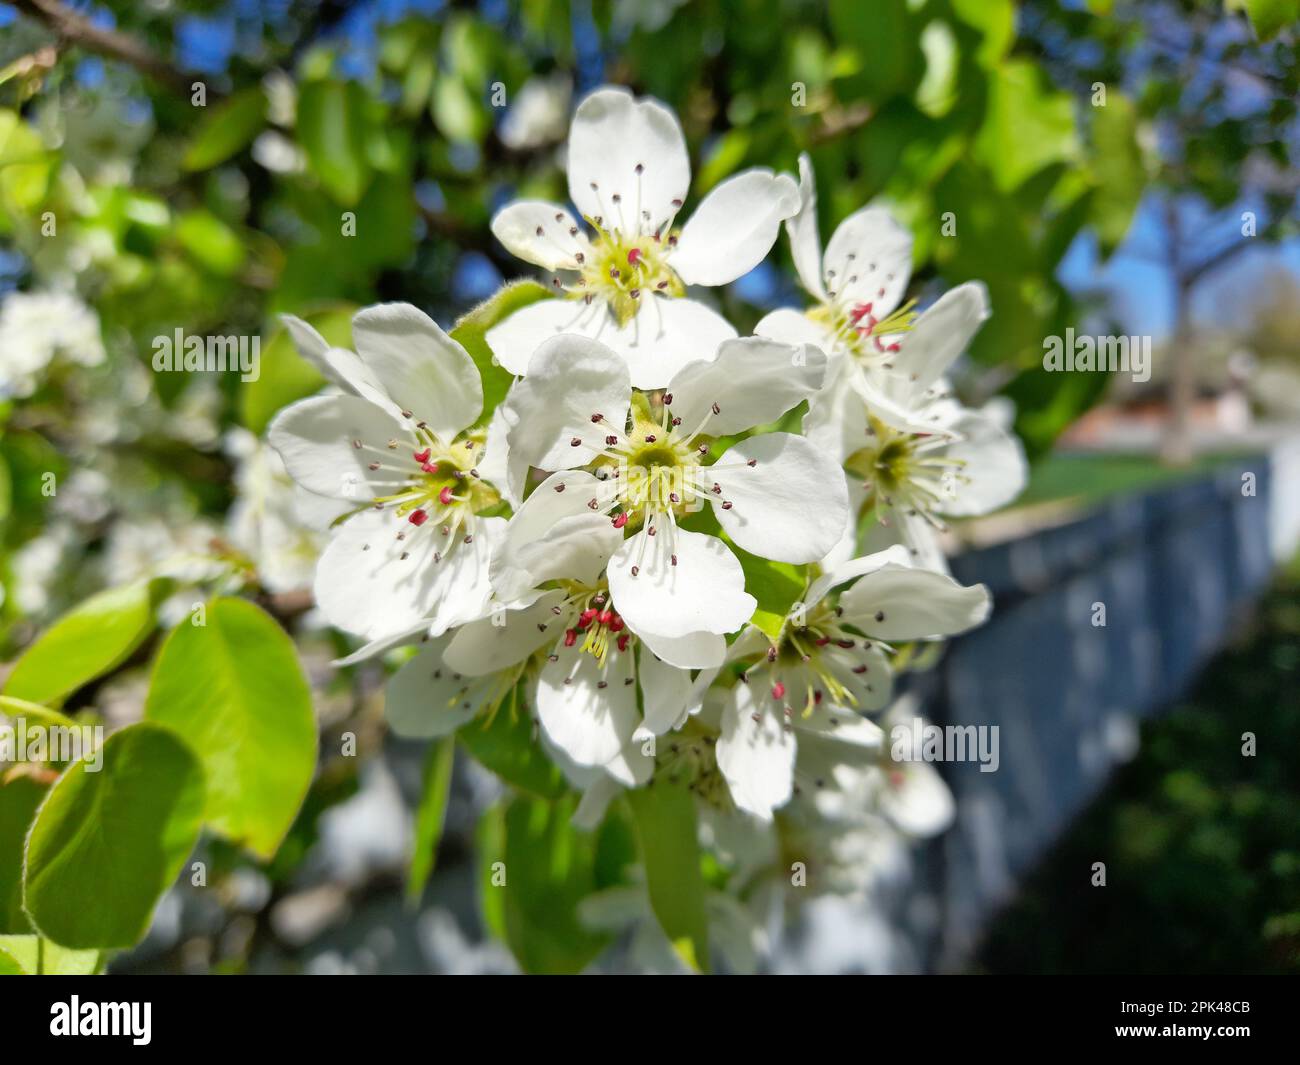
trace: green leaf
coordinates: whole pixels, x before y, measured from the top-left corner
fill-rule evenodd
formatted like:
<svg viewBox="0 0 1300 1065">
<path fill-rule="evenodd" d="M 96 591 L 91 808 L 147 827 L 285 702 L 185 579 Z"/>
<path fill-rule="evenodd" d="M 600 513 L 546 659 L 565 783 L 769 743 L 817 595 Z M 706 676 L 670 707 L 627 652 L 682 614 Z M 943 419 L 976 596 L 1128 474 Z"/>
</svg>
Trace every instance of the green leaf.
<svg viewBox="0 0 1300 1065">
<path fill-rule="evenodd" d="M 26 835 L 34 819 L 36 811 L 47 790 L 45 786 L 26 776 L 18 776 L 0 785 L 0 933 L 18 933 L 30 931 L 30 924 L 22 908 L 22 886 L 21 873 Z"/>
<path fill-rule="evenodd" d="M 1244 0 L 1246 10 L 1257 37 L 1262 41 L 1269 41 L 1288 26 L 1300 19 L 1300 0 Z"/>
<path fill-rule="evenodd" d="M 298 354 L 286 330 L 280 329 L 262 349 L 259 378 L 243 384 L 241 392 L 241 420 L 250 431 L 260 435 L 277 412 L 286 405 L 316 392 L 324 385 L 324 379 L 314 366 Z M 354 310 L 350 305 L 302 316 L 321 333 L 330 344 L 347 348 L 351 346 L 351 319 Z"/>
<path fill-rule="evenodd" d="M 507 705 L 502 707 L 490 718 L 477 718 L 462 726 L 457 735 L 464 746 L 475 759 L 514 787 L 543 798 L 558 798 L 566 792 L 567 786 L 563 776 L 546 754 L 534 735 L 535 727 L 529 715 Z"/>
<path fill-rule="evenodd" d="M 475 831 L 475 851 L 479 885 L 479 903 L 484 925 L 500 942 L 507 942 L 504 886 L 494 882 L 494 877 L 504 869 L 505 847 L 505 807 L 500 801 L 483 812 Z"/>
<path fill-rule="evenodd" d="M 774 641 L 778 638 L 781 629 L 793 606 L 803 594 L 806 584 L 801 567 L 764 559 L 733 547 L 744 571 L 746 590 L 758 600 L 758 606 L 750 620 Z"/>
<path fill-rule="evenodd" d="M 187 737 L 200 756 L 209 776 L 205 821 L 221 834 L 270 860 L 289 829 L 311 783 L 316 760 L 317 732 L 309 690 L 291 639 L 263 609 L 241 599 L 218 598 L 207 605 L 205 625 L 181 624 L 172 632 L 159 653 L 145 707 L 145 719 L 171 726 Z"/>
<path fill-rule="evenodd" d="M 105 742 L 95 763 L 80 760 L 63 773 L 41 806 L 27 842 L 24 875 L 24 906 L 40 934 L 64 946 L 79 949 L 129 948 L 144 936 L 159 897 L 171 886 L 198 837 L 204 804 L 203 770 L 196 757 L 177 734 L 159 725 L 141 722 L 114 733 Z"/>
<path fill-rule="evenodd" d="M 15 957 L 7 951 L 0 949 L 0 975 L 26 975 L 25 971 L 20 965 Z"/>
<path fill-rule="evenodd" d="M 48 940 L 41 946 L 37 935 L 0 935 L 0 974 L 14 974 L 5 968 L 4 958 L 8 957 L 16 968 L 16 974 L 35 975 L 39 971 L 46 975 L 91 975 L 98 972 L 102 961 L 101 951 L 95 950 L 70 950 Z"/>
<path fill-rule="evenodd" d="M 705 883 L 701 871 L 694 800 L 685 783 L 657 778 L 649 786 L 626 792 L 637 830 L 652 908 L 663 930 L 678 953 L 692 967 L 701 971 L 708 970 L 708 922 L 705 901 Z"/>
<path fill-rule="evenodd" d="M 366 117 L 368 102 L 364 89 L 356 82 L 308 81 L 300 90 L 297 121 L 298 137 L 307 155 L 310 167 L 330 196 L 343 206 L 353 206 L 360 200 L 370 176 L 366 150 Z"/>
<path fill-rule="evenodd" d="M 597 843 L 595 835 L 578 831 L 569 822 L 578 802 L 576 795 L 553 803 L 521 796 L 510 802 L 504 816 L 504 886 L 486 886 L 483 890 L 504 892 L 502 902 L 507 944 L 523 969 L 531 973 L 577 973 L 586 966 L 609 941 L 606 936 L 589 931 L 578 918 L 578 904 L 597 887 L 594 874 Z"/>
<path fill-rule="evenodd" d="M 483 380 L 484 402 L 483 418 L 487 419 L 504 397 L 514 379 L 512 375 L 497 363 L 485 339 L 486 332 L 511 314 L 544 298 L 550 298 L 551 294 L 545 286 L 535 281 L 526 279 L 507 284 L 489 299 L 461 318 L 450 333 L 470 354 L 478 368 Z"/>
<path fill-rule="evenodd" d="M 1104 106 L 1093 109 L 1092 141 L 1097 190 L 1092 199 L 1092 219 L 1103 251 L 1108 255 L 1122 242 L 1130 226 L 1146 185 L 1146 177 L 1137 136 L 1138 122 L 1136 109 L 1131 101 L 1117 92 L 1109 92 Z"/>
<path fill-rule="evenodd" d="M 226 277 L 236 274 L 243 265 L 246 253 L 244 244 L 232 229 L 213 214 L 205 210 L 194 210 L 181 215 L 176 222 L 176 236 L 181 246 L 197 263 L 214 274 Z"/>
<path fill-rule="evenodd" d="M 489 121 L 485 106 L 462 80 L 453 76 L 445 76 L 438 79 L 433 86 L 431 111 L 434 120 L 442 134 L 449 140 L 478 144 L 487 132 Z"/>
<path fill-rule="evenodd" d="M 38 703 L 57 702 L 90 681 L 110 671 L 130 656 L 154 628 L 153 609 L 149 582 L 142 581 L 101 592 L 85 601 L 60 618 L 22 654 L 4 686 L 4 694 Z"/>
<path fill-rule="evenodd" d="M 1070 160 L 1076 152 L 1074 104 L 1070 95 L 1051 88 L 1041 70 L 1029 60 L 1011 60 L 990 72 L 987 109 L 984 122 L 974 142 L 974 157 L 991 171 L 998 190 L 1008 194 L 1049 164 Z"/>
<path fill-rule="evenodd" d="M 422 795 L 417 811 L 412 858 L 406 886 L 406 895 L 409 903 L 417 904 L 435 866 L 437 850 L 442 835 L 450 790 L 454 761 L 455 743 L 453 738 L 448 737 L 430 744 L 424 767 Z"/>
<path fill-rule="evenodd" d="M 183 159 L 183 166 L 189 170 L 205 170 L 217 165 L 240 151 L 253 140 L 266 124 L 267 102 L 265 94 L 260 86 L 254 86 L 238 92 L 206 112 Z"/>
</svg>

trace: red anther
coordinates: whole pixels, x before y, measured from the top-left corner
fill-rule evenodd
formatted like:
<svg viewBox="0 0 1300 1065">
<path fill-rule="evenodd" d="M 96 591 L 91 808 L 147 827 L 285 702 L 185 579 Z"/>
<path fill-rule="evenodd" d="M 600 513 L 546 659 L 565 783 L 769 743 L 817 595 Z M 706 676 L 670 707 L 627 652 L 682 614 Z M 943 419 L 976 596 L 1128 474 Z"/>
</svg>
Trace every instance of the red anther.
<svg viewBox="0 0 1300 1065">
<path fill-rule="evenodd" d="M 852 323 L 856 325 L 859 320 L 864 317 L 871 314 L 873 305 L 870 301 L 864 304 L 860 304 L 853 308 L 850 314 L 850 319 Z"/>
<path fill-rule="evenodd" d="M 814 703 L 819 705 L 822 700 L 823 696 L 823 692 L 820 690 L 816 690 L 814 693 Z"/>
<path fill-rule="evenodd" d="M 598 620 L 601 625 L 606 626 L 610 625 L 614 617 L 613 612 L 609 610 L 605 610 L 598 615 Z"/>
<path fill-rule="evenodd" d="M 618 650 L 622 652 L 626 651 L 630 637 L 629 633 L 624 633 L 619 636 L 616 642 Z"/>
<path fill-rule="evenodd" d="M 440 491 L 438 497 L 440 504 L 447 505 L 452 502 L 452 489 L 450 485 L 446 485 Z"/>
<path fill-rule="evenodd" d="M 781 699 L 784 697 L 786 690 L 785 686 L 781 681 L 776 681 L 772 687 L 772 695 L 774 699 Z"/>
<path fill-rule="evenodd" d="M 571 628 L 565 631 L 564 642 L 564 647 L 571 647 L 575 644 L 577 637 L 577 632 Z"/>
<path fill-rule="evenodd" d="M 830 637 L 821 637 L 816 640 L 817 647 L 824 646 L 830 643 Z"/>
<path fill-rule="evenodd" d="M 581 613 L 578 623 L 578 628 L 585 628 L 592 620 L 598 616 L 599 612 L 596 608 L 588 608 Z"/>
<path fill-rule="evenodd" d="M 422 509 L 417 509 L 408 514 L 408 521 L 417 527 L 422 525 L 428 520 L 428 513 Z"/>
<path fill-rule="evenodd" d="M 642 254 L 639 248 L 634 247 L 628 252 L 627 257 L 629 264 L 636 266 L 642 258 Z"/>
<path fill-rule="evenodd" d="M 616 613 L 608 624 L 610 631 L 615 632 L 623 631 L 625 624 L 621 618 Z"/>
<path fill-rule="evenodd" d="M 439 467 L 437 463 L 429 462 L 423 462 L 421 468 L 426 474 L 433 474 L 437 472 Z"/>
<path fill-rule="evenodd" d="M 428 462 L 431 456 L 431 449 L 427 447 L 420 451 L 413 453 L 413 457 L 416 462 L 422 465 Z"/>
<path fill-rule="evenodd" d="M 900 349 L 900 344 L 896 342 L 887 346 L 886 350 L 889 352 L 894 353 L 898 352 Z"/>
<path fill-rule="evenodd" d="M 625 527 L 629 519 L 629 515 L 627 511 L 622 511 L 612 519 L 612 524 L 614 528 L 621 529 Z"/>
</svg>

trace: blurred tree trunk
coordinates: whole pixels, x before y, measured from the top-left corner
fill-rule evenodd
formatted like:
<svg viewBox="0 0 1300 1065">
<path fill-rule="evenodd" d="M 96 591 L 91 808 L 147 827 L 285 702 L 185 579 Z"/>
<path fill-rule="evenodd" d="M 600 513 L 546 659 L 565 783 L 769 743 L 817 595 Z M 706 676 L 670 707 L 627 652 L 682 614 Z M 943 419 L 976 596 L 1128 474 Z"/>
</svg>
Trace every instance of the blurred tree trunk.
<svg viewBox="0 0 1300 1065">
<path fill-rule="evenodd" d="M 1165 220 L 1169 243 L 1167 254 L 1173 286 L 1173 328 L 1169 347 L 1170 371 L 1167 387 L 1168 414 L 1160 452 L 1162 461 L 1170 465 L 1187 465 L 1192 459 L 1191 414 L 1196 392 L 1196 367 L 1191 335 L 1191 313 L 1190 298 L 1193 281 L 1182 247 L 1182 233 L 1177 204 L 1171 194 L 1165 204 Z"/>
</svg>

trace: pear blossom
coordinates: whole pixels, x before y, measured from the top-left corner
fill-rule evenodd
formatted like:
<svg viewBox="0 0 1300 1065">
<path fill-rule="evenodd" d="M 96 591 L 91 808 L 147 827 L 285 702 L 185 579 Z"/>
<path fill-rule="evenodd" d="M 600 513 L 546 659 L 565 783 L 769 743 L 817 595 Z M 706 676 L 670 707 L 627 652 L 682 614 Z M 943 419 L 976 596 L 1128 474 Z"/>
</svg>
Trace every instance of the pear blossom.
<svg viewBox="0 0 1300 1065">
<path fill-rule="evenodd" d="M 332 626 L 369 640 L 381 640 L 425 623 L 431 636 L 483 614 L 490 598 L 488 571 L 491 548 L 504 532 L 505 519 L 490 513 L 501 504 L 501 494 L 480 471 L 487 434 L 474 427 L 482 413 L 483 395 L 478 371 L 468 353 L 425 314 L 409 304 L 395 303 L 365 308 L 352 319 L 355 352 L 330 346 L 308 323 L 289 317 L 285 322 L 301 354 L 317 366 L 342 392 L 303 399 L 278 413 L 267 435 L 295 482 L 319 496 L 352 503 L 353 512 L 335 525 L 318 565 L 314 585 L 316 604 Z"/>
<path fill-rule="evenodd" d="M 549 271 L 562 271 L 573 279 L 567 284 L 555 278 L 561 299 L 539 301 L 518 311 L 487 332 L 487 341 L 501 365 L 514 374 L 523 374 L 539 342 L 560 333 L 575 333 L 602 341 L 627 361 L 636 388 L 662 388 L 687 362 L 710 357 L 721 342 L 737 334 L 720 314 L 686 296 L 686 286 L 724 286 L 757 266 L 772 248 L 782 222 L 799 208 L 799 193 L 791 177 L 756 167 L 724 180 L 708 194 L 682 228 L 675 227 L 690 186 L 690 165 L 682 130 L 673 112 L 656 99 L 636 99 L 627 89 L 606 87 L 589 94 L 576 109 L 568 140 L 568 194 L 591 233 L 562 205 L 530 200 L 512 202 L 494 216 L 491 227 L 498 240 L 517 257 Z"/>
<path fill-rule="evenodd" d="M 755 333 L 791 342 L 820 344 L 832 359 L 824 388 L 811 402 L 802 429 L 822 448 L 838 455 L 850 474 L 854 514 L 865 507 L 877 521 L 867 547 L 903 543 L 919 564 L 944 571 L 947 565 L 936 534 L 945 528 L 943 518 L 984 514 L 1010 501 L 1023 489 L 1027 474 L 1023 451 L 1016 437 L 983 412 L 969 410 L 951 399 L 943 376 L 989 313 L 986 288 L 976 281 L 956 287 L 919 316 L 901 300 L 910 278 L 912 240 L 884 208 L 867 206 L 842 221 L 822 256 L 817 226 L 815 185 L 810 160 L 800 157 L 800 211 L 785 223 L 800 280 L 816 303 L 809 311 L 776 310 L 759 322 Z M 851 549 L 856 518 L 845 538 Z"/>
<path fill-rule="evenodd" d="M 955 635 L 983 623 L 990 609 L 990 595 L 983 585 L 961 586 L 946 575 L 909 566 L 907 553 L 898 547 L 835 566 L 811 582 L 800 610 L 794 610 L 774 641 L 752 626 L 728 650 L 728 662 L 744 666 L 723 705 L 716 760 L 739 807 L 766 820 L 791 797 L 799 736 L 834 733 L 839 742 L 874 748 L 880 746 L 880 730 L 858 714 L 887 706 L 892 690 L 891 666 L 885 653 L 893 642 Z M 850 581 L 854 582 L 832 599 L 835 588 Z"/>
<path fill-rule="evenodd" d="M 507 607 L 497 603 L 490 615 L 470 622 L 429 642 L 389 681 L 387 713 L 398 734 L 428 738 L 448 734 L 484 711 L 495 713 L 503 700 L 524 678 L 546 740 L 569 777 L 586 790 L 603 774 L 626 788 L 646 783 L 654 769 L 654 758 L 641 745 L 646 738 L 669 731 L 686 715 L 691 675 L 659 660 L 629 629 L 612 606 L 603 570 L 622 540 L 621 533 L 598 515 L 580 515 L 563 543 L 556 544 L 539 584 Z"/>
<path fill-rule="evenodd" d="M 721 530 L 744 550 L 775 562 L 806 563 L 823 557 L 837 542 L 848 516 L 846 485 L 838 465 L 800 436 L 773 432 L 744 439 L 711 462 L 713 440 L 770 422 L 817 390 L 822 380 L 826 358 L 819 350 L 750 337 L 725 341 L 712 361 L 696 361 L 677 370 L 662 396 L 632 391 L 628 364 L 598 341 L 564 334 L 541 345 L 510 397 L 509 454 L 553 474 L 517 510 L 493 563 L 492 580 L 497 595 L 508 602 L 530 587 L 578 518 L 599 515 L 624 537 L 606 567 L 613 608 L 662 659 L 685 669 L 720 665 L 725 647 L 724 634 L 738 630 L 752 615 L 757 601 L 747 592 L 741 562 L 718 535 L 686 527 L 707 502 Z"/>
</svg>

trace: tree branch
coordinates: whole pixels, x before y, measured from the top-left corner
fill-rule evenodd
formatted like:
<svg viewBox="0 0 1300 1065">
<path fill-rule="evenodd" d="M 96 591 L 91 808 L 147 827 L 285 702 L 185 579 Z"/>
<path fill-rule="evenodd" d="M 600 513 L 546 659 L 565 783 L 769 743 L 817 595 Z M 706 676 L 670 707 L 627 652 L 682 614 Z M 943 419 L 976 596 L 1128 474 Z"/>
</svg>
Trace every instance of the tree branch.
<svg viewBox="0 0 1300 1065">
<path fill-rule="evenodd" d="M 19 11 L 43 23 L 68 42 L 105 57 L 126 63 L 165 87 L 181 93 L 189 93 L 195 79 L 174 66 L 134 38 L 117 30 L 102 28 L 57 0 L 10 0 Z"/>
</svg>

